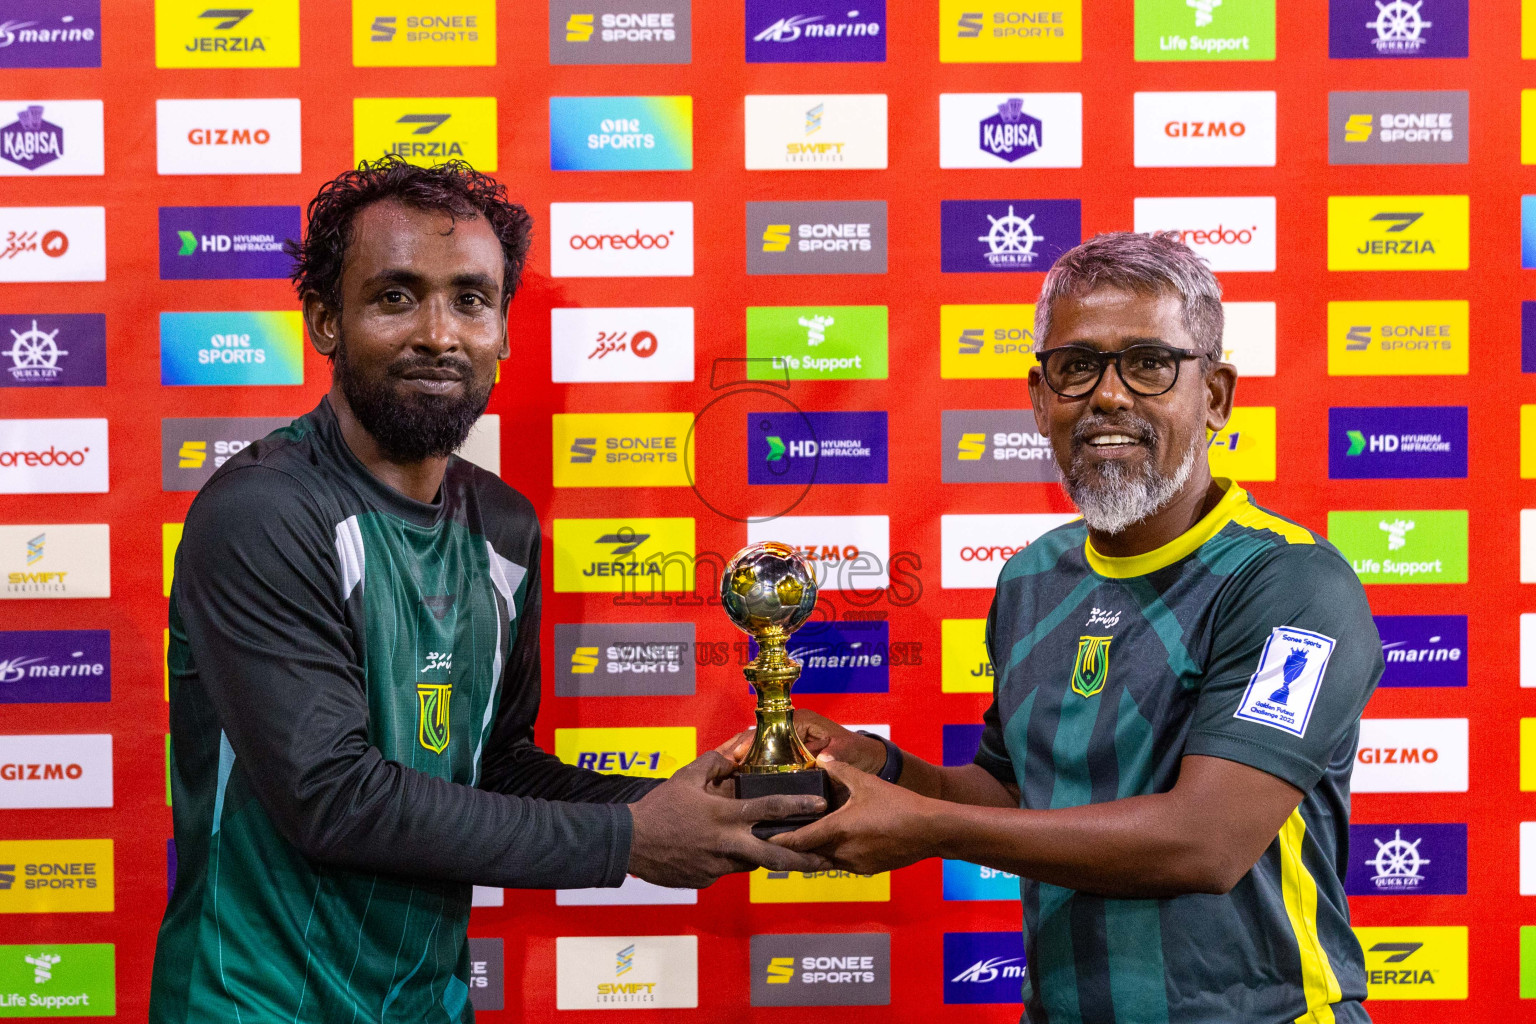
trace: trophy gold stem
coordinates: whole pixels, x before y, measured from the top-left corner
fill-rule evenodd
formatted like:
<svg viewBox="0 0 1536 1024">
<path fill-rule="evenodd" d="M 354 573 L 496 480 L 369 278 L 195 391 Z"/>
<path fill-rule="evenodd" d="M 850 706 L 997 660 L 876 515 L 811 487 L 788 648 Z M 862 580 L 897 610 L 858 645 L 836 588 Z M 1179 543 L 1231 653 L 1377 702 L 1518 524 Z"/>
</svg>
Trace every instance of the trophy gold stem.
<svg viewBox="0 0 1536 1024">
<path fill-rule="evenodd" d="M 788 656 L 786 648 L 787 634 L 776 630 L 759 637 L 760 649 L 756 658 L 744 668 L 744 675 L 757 693 L 756 717 L 757 730 L 754 742 L 738 772 L 749 774 L 764 774 L 797 772 L 818 767 L 815 759 L 800 740 L 794 728 L 790 691 L 801 670 L 800 664 Z"/>
</svg>

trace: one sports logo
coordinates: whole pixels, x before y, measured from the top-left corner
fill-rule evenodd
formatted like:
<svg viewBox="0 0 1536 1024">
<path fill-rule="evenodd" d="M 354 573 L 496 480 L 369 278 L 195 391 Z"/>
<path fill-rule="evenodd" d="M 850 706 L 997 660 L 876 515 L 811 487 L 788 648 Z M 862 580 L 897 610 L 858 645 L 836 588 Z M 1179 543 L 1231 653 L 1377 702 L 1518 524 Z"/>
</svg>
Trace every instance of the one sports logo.
<svg viewBox="0 0 1536 1024">
<path fill-rule="evenodd" d="M 417 687 L 419 702 L 419 740 L 422 747 L 436 754 L 441 754 L 450 743 L 450 720 L 451 684 L 418 683 Z"/>
<path fill-rule="evenodd" d="M 1112 636 L 1081 636 L 1071 679 L 1071 689 L 1086 698 L 1096 696 L 1104 687 L 1107 676 L 1109 653 Z"/>
</svg>

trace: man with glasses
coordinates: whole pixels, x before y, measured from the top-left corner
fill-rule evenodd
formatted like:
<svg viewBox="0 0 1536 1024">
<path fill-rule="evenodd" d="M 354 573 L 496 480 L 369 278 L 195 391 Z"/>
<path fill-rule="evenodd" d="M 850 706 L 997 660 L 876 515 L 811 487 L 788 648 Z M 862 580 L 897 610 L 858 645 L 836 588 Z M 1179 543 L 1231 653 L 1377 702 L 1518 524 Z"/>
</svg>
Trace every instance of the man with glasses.
<svg viewBox="0 0 1536 1024">
<path fill-rule="evenodd" d="M 1036 309 L 1037 366 L 1029 376 L 1030 402 L 1082 519 L 1047 533 L 1010 559 L 1001 572 L 986 632 L 997 684 L 973 765 L 941 768 L 803 710 L 797 717 L 809 744 L 850 796 L 839 811 L 775 841 L 863 873 L 889 870 L 932 855 L 960 859 L 1021 875 L 1027 973 L 1023 994 L 1028 1020 L 1056 1024 L 1366 1022 L 1363 954 L 1351 930 L 1345 893 L 1350 775 L 1363 709 L 1383 669 L 1381 646 L 1362 587 L 1342 556 L 1316 533 L 1256 506 L 1242 488 L 1209 472 L 1206 435 L 1228 422 L 1237 374 L 1222 358 L 1223 317 L 1219 284 L 1204 263 L 1173 234 L 1101 234 L 1061 257 L 1048 274 Z"/>
</svg>

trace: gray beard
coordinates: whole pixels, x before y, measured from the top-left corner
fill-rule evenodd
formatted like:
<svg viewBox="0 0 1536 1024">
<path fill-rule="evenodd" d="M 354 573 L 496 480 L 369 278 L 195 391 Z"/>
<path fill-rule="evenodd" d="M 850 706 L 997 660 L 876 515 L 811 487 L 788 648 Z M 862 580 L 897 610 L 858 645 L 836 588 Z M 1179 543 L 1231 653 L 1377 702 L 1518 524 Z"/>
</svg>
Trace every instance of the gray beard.
<svg viewBox="0 0 1536 1024">
<path fill-rule="evenodd" d="M 1141 466 L 1129 467 L 1117 462 L 1104 463 L 1098 467 L 1099 481 L 1090 482 L 1082 478 L 1082 471 L 1075 461 L 1070 470 L 1061 474 L 1063 487 L 1078 509 L 1089 528 L 1107 534 L 1116 534 L 1160 511 L 1181 491 L 1191 477 L 1197 458 L 1203 451 L 1202 439 L 1198 433 L 1183 461 L 1172 476 L 1163 476 L 1151 459 Z"/>
</svg>

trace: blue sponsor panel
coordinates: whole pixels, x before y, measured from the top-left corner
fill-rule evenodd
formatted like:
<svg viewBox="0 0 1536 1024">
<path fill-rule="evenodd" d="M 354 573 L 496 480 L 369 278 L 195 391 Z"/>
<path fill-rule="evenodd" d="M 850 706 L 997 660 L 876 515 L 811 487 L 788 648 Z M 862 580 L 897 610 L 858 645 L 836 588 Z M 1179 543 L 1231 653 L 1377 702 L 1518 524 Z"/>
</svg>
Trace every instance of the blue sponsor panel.
<svg viewBox="0 0 1536 1024">
<path fill-rule="evenodd" d="M 1329 57 L 1334 58 L 1392 59 L 1434 58 L 1464 58 L 1468 56 L 1469 24 L 1469 0 L 1329 0 Z"/>
<path fill-rule="evenodd" d="M 944 957 L 944 1004 L 1022 1003 L 1022 985 L 1027 977 L 1022 933 L 1018 931 L 945 933 L 943 937 Z"/>
<path fill-rule="evenodd" d="M 1427 687 L 1450 686 L 1465 687 L 1468 683 L 1467 654 L 1468 621 L 1465 615 L 1379 615 L 1373 617 L 1382 642 L 1385 670 L 1378 684 L 1384 687 Z"/>
<path fill-rule="evenodd" d="M 160 313 L 161 383 L 167 385 L 235 386 L 242 385 L 291 385 L 303 383 L 303 322 L 298 311 L 164 312 Z"/>
<path fill-rule="evenodd" d="M 941 268 L 943 272 L 1046 272 L 1061 254 L 1081 243 L 1081 201 L 1059 200 L 946 200 L 941 202 Z"/>
<path fill-rule="evenodd" d="M 942 747 L 943 765 L 947 767 L 961 766 L 973 763 L 980 744 L 984 729 L 983 724 L 944 724 L 942 728 Z"/>
<path fill-rule="evenodd" d="M 1521 199 L 1521 267 L 1527 269 L 1536 268 L 1536 195 L 1524 195 Z"/>
<path fill-rule="evenodd" d="M 1466 407 L 1335 407 L 1329 409 L 1329 475 L 1331 479 L 1466 479 L 1468 472 L 1468 412 Z"/>
<path fill-rule="evenodd" d="M 795 693 L 884 693 L 889 691 L 889 623 L 884 621 L 809 622 L 792 635 L 787 644 L 787 652 L 802 664 L 802 673 L 795 687 Z M 756 656 L 758 645 L 754 639 L 749 642 L 752 656 Z"/>
<path fill-rule="evenodd" d="M 161 280 L 260 279 L 287 279 L 293 262 L 283 250 L 284 242 L 301 238 L 301 215 L 299 206 L 218 206 L 210 207 L 159 207 L 159 263 Z"/>
<path fill-rule="evenodd" d="M 32 0 L 24 3 L 6 3 L 0 18 L 0 68 L 77 68 L 101 66 L 101 27 L 100 0 Z"/>
<path fill-rule="evenodd" d="M 104 314 L 24 314 L 20 315 L 0 315 L 0 362 L 0 387 L 101 386 L 106 384 L 106 319 Z"/>
<path fill-rule="evenodd" d="M 690 96 L 553 96 L 549 99 L 551 163 L 552 170 L 688 170 L 692 168 L 692 101 Z"/>
<path fill-rule="evenodd" d="M 1403 823 L 1399 824 L 1350 824 L 1349 857 L 1345 885 L 1347 895 L 1459 895 L 1467 893 L 1467 825 L 1463 823 L 1439 824 Z"/>
<path fill-rule="evenodd" d="M 888 481 L 888 424 L 886 412 L 797 412 L 752 413 L 748 414 L 748 484 L 882 484 Z"/>
<path fill-rule="evenodd" d="M 942 883 L 943 899 L 947 901 L 979 901 L 1018 900 L 1020 896 L 1018 875 L 960 860 L 943 860 Z"/>
<path fill-rule="evenodd" d="M 886 60 L 886 0 L 852 4 L 835 0 L 746 0 L 746 61 L 750 63 L 860 62 L 882 62 Z"/>
<path fill-rule="evenodd" d="M 59 703 L 108 702 L 111 696 L 110 634 L 106 630 L 25 630 L 21 631 L 0 631 L 0 703 Z"/>
</svg>

